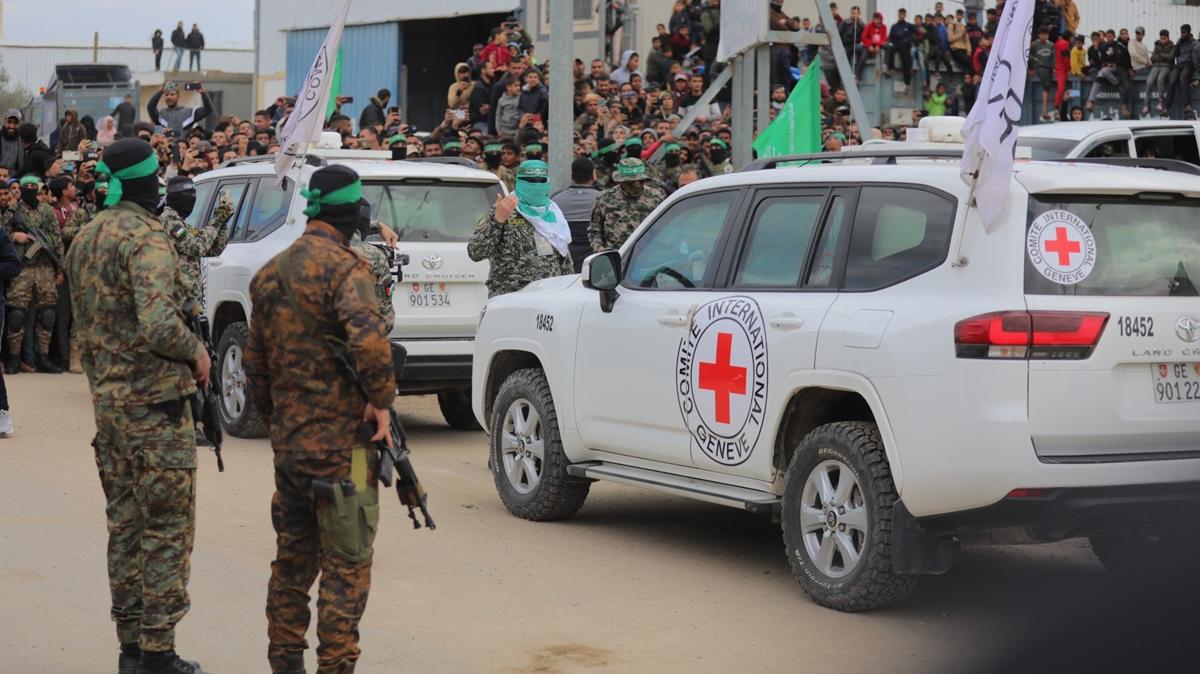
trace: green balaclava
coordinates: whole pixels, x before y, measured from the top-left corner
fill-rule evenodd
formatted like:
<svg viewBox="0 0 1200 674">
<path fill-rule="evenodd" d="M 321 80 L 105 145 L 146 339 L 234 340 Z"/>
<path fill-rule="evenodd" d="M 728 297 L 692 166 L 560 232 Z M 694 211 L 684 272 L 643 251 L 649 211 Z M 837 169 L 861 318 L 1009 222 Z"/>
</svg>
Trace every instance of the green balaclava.
<svg viewBox="0 0 1200 674">
<path fill-rule="evenodd" d="M 540 160 L 526 160 L 518 166 L 516 174 L 516 185 L 515 190 L 521 210 L 527 209 L 536 212 L 540 212 L 546 208 L 549 202 L 549 197 L 551 186 L 549 181 L 548 164 Z"/>
<path fill-rule="evenodd" d="M 130 138 L 117 141 L 105 148 L 103 161 L 98 162 L 95 167 L 95 174 L 109 177 L 107 195 L 103 205 L 111 207 L 122 201 L 132 202 L 151 212 L 156 212 L 160 197 L 157 173 L 160 167 L 157 156 L 150 144 L 140 139 Z"/>
<path fill-rule="evenodd" d="M 349 241 L 358 228 L 360 216 L 360 201 L 362 197 L 362 184 L 357 173 L 347 166 L 334 164 L 317 170 L 310 179 L 308 189 L 301 189 L 301 195 L 309 202 L 303 212 L 310 218 L 326 222 L 336 229 Z"/>
</svg>

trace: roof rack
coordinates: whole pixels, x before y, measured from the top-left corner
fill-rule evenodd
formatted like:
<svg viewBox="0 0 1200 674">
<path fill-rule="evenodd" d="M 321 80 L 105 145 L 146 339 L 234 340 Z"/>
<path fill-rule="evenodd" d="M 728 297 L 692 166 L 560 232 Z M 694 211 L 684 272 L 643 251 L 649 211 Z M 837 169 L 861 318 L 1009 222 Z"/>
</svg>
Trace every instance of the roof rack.
<svg viewBox="0 0 1200 674">
<path fill-rule="evenodd" d="M 257 156 L 238 157 L 227 161 L 221 164 L 218 168 L 225 168 L 238 165 L 266 162 L 275 162 L 276 155 L 259 155 Z M 328 165 L 328 162 L 322 157 L 312 154 L 308 154 L 304 156 L 306 165 L 322 167 Z"/>
<path fill-rule="evenodd" d="M 1128 157 L 1089 157 L 1087 158 L 1063 159 L 1055 159 L 1050 161 L 1069 163 L 1076 163 L 1106 165 L 1140 168 L 1145 168 L 1184 173 L 1200 177 L 1200 167 L 1182 160 L 1154 158 Z"/>
<path fill-rule="evenodd" d="M 894 165 L 897 158 L 908 158 L 957 159 L 963 156 L 962 148 L 925 149 L 894 148 L 896 149 L 879 149 L 788 155 L 784 155 L 759 159 L 751 162 L 741 169 L 740 172 L 777 168 L 781 163 L 800 162 L 826 163 L 859 159 L 872 159 L 872 165 Z"/>
<path fill-rule="evenodd" d="M 437 156 L 433 157 L 416 157 L 404 159 L 406 161 L 413 161 L 429 163 L 436 163 L 452 165 L 457 165 L 470 168 L 479 169 L 478 165 L 465 157 L 451 156 Z"/>
</svg>

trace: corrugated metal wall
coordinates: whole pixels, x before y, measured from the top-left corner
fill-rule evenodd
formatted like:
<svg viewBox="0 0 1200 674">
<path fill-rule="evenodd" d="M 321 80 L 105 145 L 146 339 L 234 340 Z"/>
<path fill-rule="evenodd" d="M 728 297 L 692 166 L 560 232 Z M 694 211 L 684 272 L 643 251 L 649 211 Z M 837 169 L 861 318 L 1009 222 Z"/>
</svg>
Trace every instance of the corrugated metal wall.
<svg viewBox="0 0 1200 674">
<path fill-rule="evenodd" d="M 0 63 L 7 71 L 11 81 L 25 86 L 31 93 L 36 94 L 39 88 L 49 83 L 55 65 L 89 63 L 93 62 L 92 48 L 80 46 L 45 46 L 1 45 L 0 50 Z M 202 64 L 205 69 L 239 73 L 254 73 L 254 51 L 249 49 L 204 49 L 202 56 Z M 98 54 L 98 63 L 127 65 L 135 74 L 154 70 L 153 52 L 147 47 L 101 47 Z M 172 54 L 169 50 L 163 55 L 163 67 L 173 66 Z M 185 52 L 183 64 L 186 68 L 187 56 Z"/>
<path fill-rule="evenodd" d="M 1169 29 L 1173 40 L 1178 37 L 1180 24 L 1191 23 L 1195 30 L 1200 24 L 1200 8 L 1172 4 L 1170 0 L 1075 0 L 1081 15 L 1080 31 L 1089 33 L 1098 30 L 1127 28 L 1132 33 L 1136 26 L 1141 25 L 1147 29 L 1147 42 L 1156 39 L 1158 31 L 1164 28 Z M 898 8 L 907 8 L 910 18 L 915 12 L 927 13 L 933 11 L 934 4 L 932 0 L 913 2 L 906 0 L 876 0 L 877 10 L 882 12 L 888 25 L 894 22 Z M 949 12 L 961 7 L 959 3 L 949 1 L 944 3 Z M 990 7 L 996 4 L 990 0 L 984 4 Z"/>
<path fill-rule="evenodd" d="M 342 112 L 357 122 L 359 113 L 380 88 L 388 88 L 392 93 L 392 105 L 399 104 L 402 34 L 399 22 L 346 26 L 341 44 L 343 62 L 341 95 L 354 97 L 354 102 L 343 107 Z M 288 93 L 300 90 L 317 51 L 327 32 L 326 28 L 288 31 L 286 43 L 286 80 Z"/>
</svg>

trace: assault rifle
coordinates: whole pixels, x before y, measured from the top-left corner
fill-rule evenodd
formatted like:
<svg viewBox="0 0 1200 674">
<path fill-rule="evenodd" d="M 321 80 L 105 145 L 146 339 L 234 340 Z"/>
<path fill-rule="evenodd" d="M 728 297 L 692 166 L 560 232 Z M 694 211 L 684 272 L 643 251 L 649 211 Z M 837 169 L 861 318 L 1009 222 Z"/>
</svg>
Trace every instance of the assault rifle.
<svg viewBox="0 0 1200 674">
<path fill-rule="evenodd" d="M 400 501 L 406 507 L 414 529 L 420 529 L 422 525 L 417 516 L 417 510 L 421 513 L 425 526 L 431 530 L 437 528 L 427 509 L 427 495 L 419 481 L 409 458 L 410 452 L 407 446 L 407 438 L 396 412 L 389 409 L 391 430 L 391 443 L 381 442 L 374 443 L 380 454 L 379 480 L 386 486 L 392 486 L 393 482 Z M 331 336 L 325 337 L 333 353 L 338 369 L 352 381 L 364 400 L 368 400 L 368 392 L 358 372 L 353 356 L 345 342 Z M 400 345 L 392 344 L 393 367 L 397 372 L 407 356 L 405 349 Z M 377 430 L 371 422 L 363 422 L 358 430 L 364 438 L 370 438 Z"/>
<path fill-rule="evenodd" d="M 223 435 L 218 407 L 219 403 L 217 390 L 218 386 L 213 372 L 210 376 L 208 384 L 200 388 L 195 395 L 195 399 L 198 403 L 199 413 L 194 419 L 203 425 L 203 434 L 211 446 L 216 457 L 219 472 L 225 471 L 221 450 Z M 203 313 L 199 303 L 193 299 L 189 299 L 184 303 L 183 310 L 188 328 L 203 342 L 212 363 L 216 362 L 208 318 Z"/>
<path fill-rule="evenodd" d="M 61 259 L 57 255 L 55 248 L 48 242 L 43 234 L 38 230 L 29 226 L 23 215 L 17 208 L 12 208 L 10 224 L 13 230 L 28 235 L 34 239 L 32 253 L 27 250 L 26 255 L 31 261 L 38 253 L 44 253 L 51 262 L 56 272 L 64 271 Z"/>
</svg>

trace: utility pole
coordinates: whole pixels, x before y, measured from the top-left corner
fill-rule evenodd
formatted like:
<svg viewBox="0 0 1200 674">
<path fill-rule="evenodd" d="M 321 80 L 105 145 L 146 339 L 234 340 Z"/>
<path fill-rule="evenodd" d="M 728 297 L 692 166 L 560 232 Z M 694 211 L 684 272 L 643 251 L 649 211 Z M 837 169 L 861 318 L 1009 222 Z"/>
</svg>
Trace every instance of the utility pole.
<svg viewBox="0 0 1200 674">
<path fill-rule="evenodd" d="M 550 51 L 550 85 L 553 92 L 549 104 L 549 163 L 552 188 L 555 192 L 570 185 L 570 166 L 573 154 L 573 8 L 571 0 L 549 0 L 551 34 Z"/>
<path fill-rule="evenodd" d="M 99 34 L 97 30 L 94 33 L 93 39 L 92 60 L 93 64 L 97 64 L 99 61 L 98 55 L 99 49 Z"/>
</svg>

